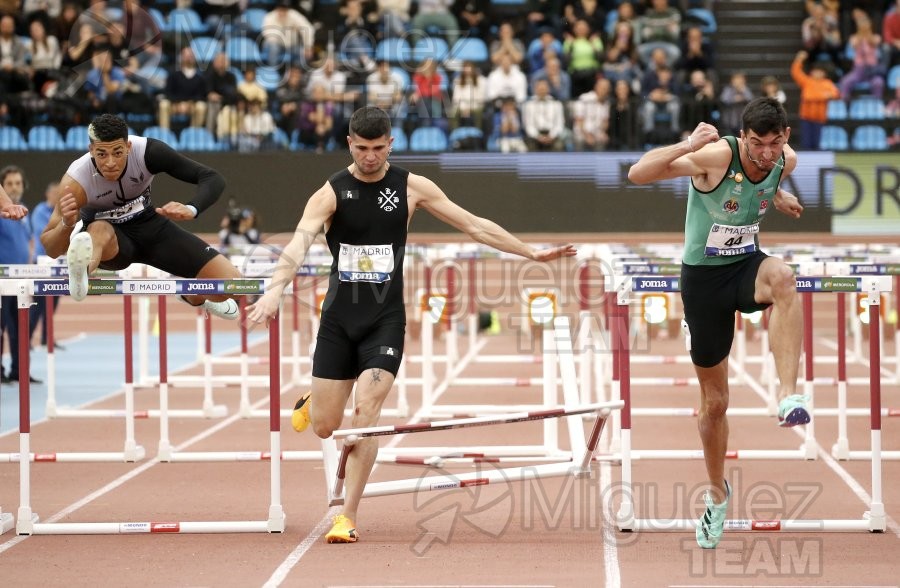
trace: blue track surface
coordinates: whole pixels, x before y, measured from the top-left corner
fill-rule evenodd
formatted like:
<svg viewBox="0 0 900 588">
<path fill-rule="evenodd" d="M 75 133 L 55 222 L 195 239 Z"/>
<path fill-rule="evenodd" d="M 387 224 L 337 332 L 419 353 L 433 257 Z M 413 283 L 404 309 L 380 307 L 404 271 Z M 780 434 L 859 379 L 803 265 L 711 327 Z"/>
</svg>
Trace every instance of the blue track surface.
<svg viewBox="0 0 900 588">
<path fill-rule="evenodd" d="M 56 352 L 56 397 L 58 407 L 79 407 L 122 390 L 124 381 L 124 341 L 122 335 L 106 334 L 97 334 L 61 341 L 66 350 Z M 168 338 L 168 371 L 172 374 L 196 362 L 196 335 L 192 333 L 169 333 Z M 0 434 L 17 429 L 19 408 L 18 383 L 0 385 Z M 31 422 L 35 423 L 44 419 L 47 397 L 47 387 L 45 383 L 31 386 Z M 213 340 L 213 353 L 218 354 L 239 350 L 240 341 L 239 333 L 217 333 Z M 37 349 L 31 353 L 31 374 L 46 383 L 46 349 Z M 151 337 L 149 343 L 149 357 L 148 376 L 158 378 L 158 338 Z M 136 340 L 134 350 L 134 376 L 139 378 Z M 266 337 L 250 337 L 250 345 Z M 4 356 L 3 361 L 4 366 L 9 366 L 9 356 Z"/>
</svg>

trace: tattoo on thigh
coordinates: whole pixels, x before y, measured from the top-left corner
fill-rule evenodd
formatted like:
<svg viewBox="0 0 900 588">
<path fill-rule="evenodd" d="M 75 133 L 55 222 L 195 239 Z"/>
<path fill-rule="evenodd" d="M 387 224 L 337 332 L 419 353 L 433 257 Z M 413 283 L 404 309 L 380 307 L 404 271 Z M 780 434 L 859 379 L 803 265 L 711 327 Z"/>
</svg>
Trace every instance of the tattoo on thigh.
<svg viewBox="0 0 900 588">
<path fill-rule="evenodd" d="M 373 384 L 381 382 L 381 370 L 376 368 L 372 370 L 372 382 Z"/>
</svg>

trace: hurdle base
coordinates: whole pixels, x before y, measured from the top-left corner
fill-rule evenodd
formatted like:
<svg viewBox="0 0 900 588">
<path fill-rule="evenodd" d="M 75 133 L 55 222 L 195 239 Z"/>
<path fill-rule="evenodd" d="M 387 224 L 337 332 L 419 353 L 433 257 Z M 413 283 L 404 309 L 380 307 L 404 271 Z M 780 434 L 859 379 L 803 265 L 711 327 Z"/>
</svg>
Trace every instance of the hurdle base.
<svg viewBox="0 0 900 588">
<path fill-rule="evenodd" d="M 848 439 L 844 438 L 837 441 L 832 447 L 831 453 L 834 458 L 841 461 L 846 461 L 850 459 L 849 452 L 849 446 Z"/>
<path fill-rule="evenodd" d="M 203 534 L 226 533 L 269 533 L 269 521 L 235 521 L 231 522 L 122 522 L 92 523 L 41 523 L 32 525 L 31 535 L 90 535 L 113 534 Z"/>
<path fill-rule="evenodd" d="M 30 535 L 34 534 L 34 528 L 39 520 L 38 514 L 32 512 L 30 507 L 19 507 L 16 519 L 16 535 Z"/>
<path fill-rule="evenodd" d="M 0 513 L 0 535 L 1 535 L 12 529 L 15 525 L 14 516 L 10 513 Z"/>
<path fill-rule="evenodd" d="M 616 514 L 616 523 L 619 531 L 626 532 L 632 532 L 635 528 L 635 520 L 633 504 L 630 502 L 623 502 L 620 506 Z"/>
<path fill-rule="evenodd" d="M 270 533 L 282 533 L 285 531 L 286 517 L 281 505 L 273 505 L 270 506 L 269 513 L 269 517 L 267 523 L 267 531 Z"/>
</svg>

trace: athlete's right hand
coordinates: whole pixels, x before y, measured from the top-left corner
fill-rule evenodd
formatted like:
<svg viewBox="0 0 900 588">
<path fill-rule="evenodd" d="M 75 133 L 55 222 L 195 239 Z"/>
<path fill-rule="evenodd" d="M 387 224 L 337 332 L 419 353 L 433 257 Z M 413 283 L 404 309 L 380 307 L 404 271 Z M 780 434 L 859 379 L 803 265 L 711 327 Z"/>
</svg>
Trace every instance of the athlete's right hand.
<svg viewBox="0 0 900 588">
<path fill-rule="evenodd" d="M 264 321 L 267 327 L 272 317 L 273 319 L 279 310 L 281 295 L 270 289 L 254 303 L 246 307 L 246 315 L 248 323 L 254 323 L 258 324 Z"/>
<path fill-rule="evenodd" d="M 69 227 L 73 227 L 80 218 L 79 207 L 77 200 L 70 187 L 65 187 L 58 204 L 60 213 L 62 217 L 64 224 Z"/>
<path fill-rule="evenodd" d="M 715 126 L 701 121 L 697 126 L 692 133 L 690 137 L 690 142 L 693 152 L 698 151 L 707 144 L 714 143 L 719 140 L 719 133 Z"/>
</svg>

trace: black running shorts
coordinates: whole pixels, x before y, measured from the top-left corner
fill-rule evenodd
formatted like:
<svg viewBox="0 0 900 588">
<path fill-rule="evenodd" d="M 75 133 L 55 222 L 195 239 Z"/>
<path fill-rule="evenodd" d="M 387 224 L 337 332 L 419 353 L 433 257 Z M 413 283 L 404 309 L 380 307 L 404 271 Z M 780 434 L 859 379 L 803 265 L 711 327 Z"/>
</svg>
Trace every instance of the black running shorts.
<svg viewBox="0 0 900 588">
<path fill-rule="evenodd" d="M 766 309 L 770 304 L 754 301 L 755 282 L 760 264 L 768 256 L 761 252 L 756 252 L 737 262 L 720 266 L 697 266 L 682 264 L 680 285 L 685 317 L 690 332 L 691 342 L 690 353 L 694 364 L 701 367 L 714 367 L 729 355 L 733 340 L 736 311 L 748 313 Z"/>
<path fill-rule="evenodd" d="M 356 379 L 366 369 L 380 368 L 396 376 L 402 358 L 405 333 L 405 316 L 402 305 L 398 312 L 378 316 L 370 325 L 351 309 L 343 313 L 333 306 L 324 312 L 320 324 L 313 361 L 313 377 L 336 380 Z"/>
<path fill-rule="evenodd" d="M 101 263 L 100 268 L 108 270 L 118 270 L 123 269 L 134 263 L 146 264 L 179 277 L 192 278 L 211 260 L 219 254 L 217 250 L 195 235 L 183 229 L 176 223 L 152 211 L 139 217 L 120 224 L 111 224 L 117 237 L 119 252 L 114 258 Z"/>
</svg>

